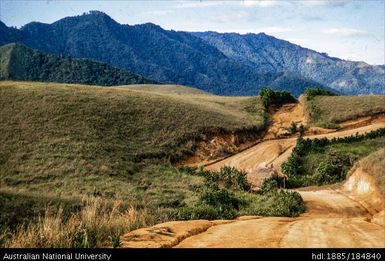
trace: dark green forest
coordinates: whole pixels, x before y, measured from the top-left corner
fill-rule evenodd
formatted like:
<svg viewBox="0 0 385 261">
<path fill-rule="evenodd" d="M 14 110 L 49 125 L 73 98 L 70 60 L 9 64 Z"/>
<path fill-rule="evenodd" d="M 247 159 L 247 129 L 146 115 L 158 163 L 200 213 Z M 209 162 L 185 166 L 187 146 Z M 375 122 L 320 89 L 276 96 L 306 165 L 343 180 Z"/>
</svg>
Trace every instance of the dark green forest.
<svg viewBox="0 0 385 261">
<path fill-rule="evenodd" d="M 118 85 L 135 84 L 156 83 L 152 81 L 123 69 L 116 68 L 106 64 L 85 59 L 76 59 L 64 57 L 63 55 L 57 55 L 49 54 L 25 47 L 24 45 L 16 44 L 10 44 L 0 47 L 0 79 L 5 80 L 40 81 L 48 82 L 75 83 L 107 86 Z"/>
</svg>

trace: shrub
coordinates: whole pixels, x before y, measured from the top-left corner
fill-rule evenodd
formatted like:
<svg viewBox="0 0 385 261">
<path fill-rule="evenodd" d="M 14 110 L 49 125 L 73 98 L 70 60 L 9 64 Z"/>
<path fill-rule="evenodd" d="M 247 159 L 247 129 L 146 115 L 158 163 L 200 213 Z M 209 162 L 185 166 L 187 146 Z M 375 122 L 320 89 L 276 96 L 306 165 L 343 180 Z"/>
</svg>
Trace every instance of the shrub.
<svg viewBox="0 0 385 261">
<path fill-rule="evenodd" d="M 306 89 L 304 93 L 309 101 L 310 100 L 314 97 L 317 96 L 337 96 L 339 95 L 335 93 L 318 87 L 316 88 L 310 88 Z"/>
<path fill-rule="evenodd" d="M 275 91 L 269 88 L 262 88 L 259 94 L 262 100 L 263 104 L 266 109 L 271 105 L 275 105 L 279 107 L 286 103 L 294 103 L 298 101 L 292 96 L 290 92 L 284 91 Z"/>
<path fill-rule="evenodd" d="M 209 220 L 222 219 L 232 219 L 236 217 L 237 216 L 237 212 L 235 210 L 225 206 L 218 207 L 202 204 L 200 204 L 193 207 L 186 207 L 182 208 L 177 211 L 176 210 L 175 218 L 179 220 L 184 220 L 205 219 Z"/>
<path fill-rule="evenodd" d="M 264 194 L 272 191 L 276 191 L 278 188 L 278 181 L 273 178 L 269 178 L 271 179 L 266 179 L 263 183 L 261 187 L 261 193 Z"/>
<path fill-rule="evenodd" d="M 217 219 L 231 219 L 236 217 L 239 209 L 245 202 L 239 198 L 232 192 L 226 189 L 221 189 L 217 186 L 212 186 L 207 184 L 201 193 L 198 202 L 194 206 L 190 207 L 183 207 L 175 211 L 174 214 L 176 219 L 186 220 L 195 219 L 206 219 L 210 220 Z"/>
<path fill-rule="evenodd" d="M 314 182 L 318 185 L 329 184 L 337 182 L 338 180 L 339 173 L 338 168 L 328 162 L 321 162 L 316 170 L 314 175 L 313 178 Z"/>
<path fill-rule="evenodd" d="M 235 196 L 235 194 L 225 189 L 217 189 L 219 190 L 211 189 L 207 189 L 202 193 L 200 197 L 200 201 L 205 204 L 207 204 L 213 206 L 222 207 L 220 206 L 230 207 L 234 209 L 239 210 L 240 206 L 243 203 L 240 199 Z"/>
<path fill-rule="evenodd" d="M 239 170 L 233 167 L 223 166 L 219 172 L 211 171 L 206 171 L 199 174 L 204 176 L 206 180 L 206 184 L 209 186 L 218 186 L 235 191 L 250 191 L 250 185 L 247 179 L 247 174 L 245 171 Z"/>
<path fill-rule="evenodd" d="M 299 215 L 299 213 L 303 213 L 305 210 L 305 205 L 303 200 L 301 196 L 298 192 L 293 191 L 295 192 L 280 190 L 278 192 L 278 196 L 280 200 L 277 200 L 277 204 L 276 207 L 281 210 L 280 214 L 282 215 L 280 216 L 285 216 L 294 217 Z"/>
<path fill-rule="evenodd" d="M 317 168 L 314 175 L 314 181 L 317 185 L 330 184 L 338 182 L 344 180 L 348 171 L 353 165 L 353 163 L 357 158 L 356 156 L 343 154 L 338 152 L 333 151 L 329 153 L 326 158 L 326 161 L 322 161 Z"/>
<path fill-rule="evenodd" d="M 301 198 L 293 198 L 292 192 L 281 192 L 278 188 L 278 181 L 274 179 L 266 180 L 260 193 L 256 194 L 249 193 L 250 189 L 250 185 L 247 180 L 245 172 L 231 167 L 224 167 L 217 171 L 207 171 L 200 169 L 193 172 L 197 175 L 205 177 L 204 186 L 198 190 L 198 196 L 197 201 L 181 207 L 173 213 L 173 217 L 180 220 L 201 219 L 232 219 L 241 215 L 288 216 L 295 216 L 300 214 L 303 208 L 300 207 L 303 203 Z M 189 169 L 185 173 L 192 173 Z M 282 202 L 279 203 L 277 208 L 277 201 Z M 285 199 L 285 197 L 290 197 L 290 199 Z"/>
<path fill-rule="evenodd" d="M 304 202 L 299 193 L 277 189 L 273 189 L 263 194 L 254 195 L 248 198 L 248 203 L 247 207 L 242 208 L 241 213 L 243 215 L 251 215 L 274 216 L 285 216 L 294 217 L 304 212 L 305 208 Z"/>
<path fill-rule="evenodd" d="M 302 123 L 299 127 L 298 132 L 299 130 L 300 136 L 301 138 L 305 133 L 305 128 L 303 124 Z"/>
<path fill-rule="evenodd" d="M 295 134 L 298 130 L 297 131 L 297 126 L 295 122 L 291 122 L 291 127 L 290 125 L 289 131 L 291 134 Z"/>
</svg>

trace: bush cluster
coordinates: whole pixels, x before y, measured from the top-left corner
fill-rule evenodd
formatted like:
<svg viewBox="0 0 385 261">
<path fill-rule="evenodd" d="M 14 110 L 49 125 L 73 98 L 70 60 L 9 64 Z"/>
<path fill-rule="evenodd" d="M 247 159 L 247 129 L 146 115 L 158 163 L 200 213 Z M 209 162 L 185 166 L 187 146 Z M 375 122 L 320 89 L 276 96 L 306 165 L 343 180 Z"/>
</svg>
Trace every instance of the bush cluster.
<svg viewBox="0 0 385 261">
<path fill-rule="evenodd" d="M 210 220 L 217 219 L 232 219 L 241 215 L 287 216 L 297 216 L 304 211 L 304 204 L 302 199 L 298 193 L 294 192 L 289 192 L 278 189 L 278 184 L 276 180 L 272 179 L 264 182 L 261 192 L 254 194 L 250 193 L 250 185 L 247 180 L 246 173 L 235 168 L 225 166 L 218 171 L 206 171 L 201 168 L 195 170 L 190 168 L 184 167 L 178 169 L 182 172 L 192 175 L 198 175 L 204 177 L 205 181 L 203 187 L 198 190 L 198 199 L 195 205 L 185 206 L 177 210 L 174 214 L 176 219 L 186 220 L 197 219 L 206 219 Z"/>
<path fill-rule="evenodd" d="M 282 171 L 289 176 L 289 180 L 287 184 L 288 187 L 297 187 L 309 185 L 318 185 L 335 183 L 344 179 L 347 172 L 353 164 L 356 159 L 355 155 L 346 155 L 336 152 L 332 152 L 328 154 L 325 161 L 321 161 L 315 171 L 315 174 L 311 176 L 304 176 L 303 158 L 309 151 L 319 149 L 331 144 L 346 143 L 359 142 L 368 139 L 374 139 L 380 137 L 385 136 L 385 128 L 384 128 L 365 134 L 357 134 L 346 137 L 329 139 L 325 138 L 317 139 L 305 139 L 301 138 L 297 139 L 297 144 L 288 160 L 282 165 Z"/>
<path fill-rule="evenodd" d="M 259 93 L 260 96 L 262 100 L 264 107 L 267 108 L 271 105 L 275 105 L 279 107 L 286 103 L 294 103 L 298 101 L 292 96 L 290 92 L 284 91 L 275 91 L 269 88 L 262 88 Z"/>
<path fill-rule="evenodd" d="M 304 93 L 308 100 L 311 100 L 313 97 L 318 96 L 337 96 L 339 95 L 335 93 L 321 88 L 309 88 L 304 91 Z"/>
</svg>

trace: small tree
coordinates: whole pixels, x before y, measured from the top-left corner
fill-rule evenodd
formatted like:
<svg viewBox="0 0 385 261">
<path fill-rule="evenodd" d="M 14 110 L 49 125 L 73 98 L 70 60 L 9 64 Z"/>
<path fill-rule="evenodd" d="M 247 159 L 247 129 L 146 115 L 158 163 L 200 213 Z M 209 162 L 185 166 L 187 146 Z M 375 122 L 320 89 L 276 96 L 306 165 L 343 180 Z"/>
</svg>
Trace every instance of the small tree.
<svg viewBox="0 0 385 261">
<path fill-rule="evenodd" d="M 299 128 L 298 132 L 299 131 L 301 138 L 303 136 L 305 132 L 305 128 L 303 124 L 302 123 L 299 127 Z"/>
<path fill-rule="evenodd" d="M 293 134 L 297 132 L 297 124 L 296 126 L 295 122 L 291 122 L 291 125 L 289 129 L 290 133 Z"/>
</svg>

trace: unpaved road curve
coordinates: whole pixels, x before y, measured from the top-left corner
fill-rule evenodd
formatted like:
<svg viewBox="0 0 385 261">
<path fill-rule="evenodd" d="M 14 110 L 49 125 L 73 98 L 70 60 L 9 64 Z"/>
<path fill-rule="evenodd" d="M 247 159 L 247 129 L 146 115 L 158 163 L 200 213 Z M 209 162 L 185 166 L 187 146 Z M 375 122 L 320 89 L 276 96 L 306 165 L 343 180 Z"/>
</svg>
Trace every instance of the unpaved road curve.
<svg viewBox="0 0 385 261">
<path fill-rule="evenodd" d="M 176 247 L 179 248 L 241 248 L 300 247 L 312 247 L 316 248 L 327 247 L 385 247 L 385 231 L 383 226 L 369 222 L 370 215 L 361 205 L 340 192 L 332 190 L 321 190 L 317 191 L 304 191 L 300 192 L 306 203 L 307 207 L 307 212 L 300 217 L 296 218 L 274 217 L 260 218 L 236 221 L 231 223 L 213 226 L 204 232 L 181 241 Z"/>
<path fill-rule="evenodd" d="M 262 142 L 242 152 L 205 167 L 210 170 L 218 170 L 223 166 L 230 166 L 245 170 L 246 172 L 250 172 L 264 162 L 267 163 L 273 163 L 274 168 L 279 172 L 281 164 L 286 161 L 295 145 L 296 141 L 296 138 L 290 138 L 288 139 L 270 140 Z M 325 138 L 344 137 L 352 135 L 357 133 L 361 134 L 385 127 L 385 119 L 380 119 L 370 125 L 343 131 L 311 136 L 305 136 L 305 138 L 310 138 L 310 139 L 327 137 Z"/>
<path fill-rule="evenodd" d="M 282 247 L 312 247 L 316 248 L 331 247 L 385 247 L 385 227 L 371 222 L 369 212 L 359 203 L 346 195 L 344 191 L 328 189 L 329 190 L 299 191 L 305 202 L 307 208 L 305 213 L 297 218 L 291 218 L 271 217 L 236 221 L 231 223 L 214 226 L 202 233 L 188 238 L 180 242 L 176 247 L 183 248 L 194 248 L 198 247 L 211 248 L 226 248 L 230 247 L 243 248 Z M 262 163 L 273 163 L 274 168 L 279 172 L 282 163 L 286 161 L 295 145 L 296 138 L 264 141 L 245 151 L 206 167 L 206 168 L 216 170 L 225 165 L 243 169 L 249 172 Z M 380 119 L 370 125 L 353 129 L 319 135 L 310 136 L 306 138 L 328 138 L 349 136 L 358 133 L 364 133 L 385 127 L 385 119 Z"/>
</svg>

